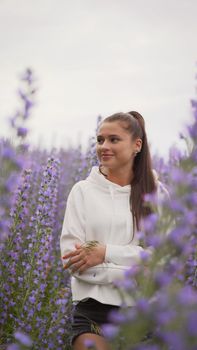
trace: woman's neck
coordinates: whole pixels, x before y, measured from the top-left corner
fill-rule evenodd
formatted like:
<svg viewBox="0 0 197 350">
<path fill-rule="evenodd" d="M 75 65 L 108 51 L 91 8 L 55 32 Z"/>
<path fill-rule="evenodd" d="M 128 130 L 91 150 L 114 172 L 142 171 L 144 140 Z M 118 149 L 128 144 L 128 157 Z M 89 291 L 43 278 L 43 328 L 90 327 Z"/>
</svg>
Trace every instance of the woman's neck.
<svg viewBox="0 0 197 350">
<path fill-rule="evenodd" d="M 133 178 L 133 171 L 126 171 L 123 169 L 112 169 L 101 166 L 100 169 L 99 167 L 101 173 L 110 181 L 119 185 L 122 186 L 130 185 Z"/>
</svg>

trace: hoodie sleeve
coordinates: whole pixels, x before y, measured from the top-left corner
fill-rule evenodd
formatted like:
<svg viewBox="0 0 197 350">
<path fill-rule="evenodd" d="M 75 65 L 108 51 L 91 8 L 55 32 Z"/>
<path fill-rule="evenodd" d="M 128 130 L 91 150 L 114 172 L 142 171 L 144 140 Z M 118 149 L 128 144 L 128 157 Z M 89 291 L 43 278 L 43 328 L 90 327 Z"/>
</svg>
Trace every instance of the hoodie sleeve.
<svg viewBox="0 0 197 350">
<path fill-rule="evenodd" d="M 65 215 L 64 217 L 60 241 L 61 257 L 68 253 L 74 250 L 76 243 L 83 244 L 85 241 L 85 217 L 83 207 L 83 195 L 79 185 L 74 185 L 69 194 L 67 200 Z M 67 265 L 66 264 L 68 260 L 62 259 L 63 265 Z"/>
<path fill-rule="evenodd" d="M 130 244 L 122 246 L 118 245 L 107 244 L 106 246 L 106 250 L 105 261 L 120 265 L 123 265 L 128 267 L 132 265 L 132 264 L 136 264 L 140 262 L 141 258 L 141 253 L 146 250 L 139 246 L 140 245 L 135 245 L 131 242 Z"/>
<path fill-rule="evenodd" d="M 85 216 L 83 194 L 81 188 L 76 183 L 73 187 L 68 197 L 67 202 L 60 241 L 61 257 L 74 250 L 76 243 L 82 244 L 86 241 L 85 226 Z M 78 279 L 92 284 L 107 284 L 112 282 L 117 279 L 123 278 L 124 272 L 128 267 L 126 266 L 118 266 L 115 264 L 106 262 L 104 263 L 88 269 L 80 275 L 77 272 L 71 275 Z M 63 266 L 69 260 L 62 259 Z"/>
</svg>

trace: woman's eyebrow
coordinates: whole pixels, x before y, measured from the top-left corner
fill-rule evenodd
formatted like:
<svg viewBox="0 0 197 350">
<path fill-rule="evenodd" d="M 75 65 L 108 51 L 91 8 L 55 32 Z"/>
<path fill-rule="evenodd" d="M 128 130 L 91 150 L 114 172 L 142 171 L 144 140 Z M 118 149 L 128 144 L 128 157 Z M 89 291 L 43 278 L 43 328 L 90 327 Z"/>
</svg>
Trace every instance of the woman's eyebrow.
<svg viewBox="0 0 197 350">
<path fill-rule="evenodd" d="M 115 134 L 108 134 L 107 137 L 121 137 L 119 135 Z M 98 134 L 97 137 L 103 137 L 106 135 L 102 134 Z"/>
</svg>

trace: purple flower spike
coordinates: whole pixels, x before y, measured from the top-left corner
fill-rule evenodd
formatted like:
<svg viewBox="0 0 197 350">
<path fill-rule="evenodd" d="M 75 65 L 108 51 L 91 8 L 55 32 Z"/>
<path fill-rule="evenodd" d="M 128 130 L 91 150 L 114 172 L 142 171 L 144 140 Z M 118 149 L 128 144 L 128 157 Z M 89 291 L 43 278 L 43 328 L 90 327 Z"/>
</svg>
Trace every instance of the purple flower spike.
<svg viewBox="0 0 197 350">
<path fill-rule="evenodd" d="M 28 130 L 26 128 L 22 127 L 18 127 L 17 131 L 17 135 L 23 138 L 27 135 Z"/>
<path fill-rule="evenodd" d="M 105 337 L 109 339 L 112 339 L 117 335 L 119 330 L 118 326 L 117 326 L 110 324 L 106 324 L 102 326 L 102 331 Z"/>
<path fill-rule="evenodd" d="M 156 229 L 155 228 L 159 218 L 157 214 L 155 213 L 153 213 L 143 220 L 143 225 L 144 229 L 148 231 Z"/>
<path fill-rule="evenodd" d="M 32 346 L 32 341 L 29 336 L 19 331 L 15 332 L 14 336 L 16 340 L 18 340 L 21 344 L 25 346 L 30 347 Z"/>
<path fill-rule="evenodd" d="M 136 306 L 139 311 L 145 314 L 149 312 L 150 308 L 150 304 L 149 304 L 148 300 L 147 300 L 143 298 L 142 298 L 137 301 L 137 305 Z"/>
<path fill-rule="evenodd" d="M 181 289 L 178 295 L 178 299 L 180 303 L 186 305 L 184 306 L 191 305 L 197 305 L 197 294 L 192 287 L 188 286 L 185 286 L 185 287 Z"/>
<path fill-rule="evenodd" d="M 94 347 L 95 344 L 93 340 L 89 339 L 85 339 L 84 341 L 84 345 L 89 349 L 92 349 L 90 348 Z"/>
<path fill-rule="evenodd" d="M 5 349 L 8 350 L 21 350 L 21 347 L 17 344 L 12 344 L 8 345 L 9 346 Z"/>
<path fill-rule="evenodd" d="M 145 262 L 149 261 L 149 260 L 151 256 L 151 251 L 149 251 L 151 250 L 147 251 L 143 250 L 145 251 L 140 252 L 140 256 L 143 262 Z"/>
<path fill-rule="evenodd" d="M 192 336 L 196 337 L 196 333 L 197 321 L 197 312 L 194 311 L 192 312 L 188 315 L 187 326 L 189 333 Z"/>
</svg>

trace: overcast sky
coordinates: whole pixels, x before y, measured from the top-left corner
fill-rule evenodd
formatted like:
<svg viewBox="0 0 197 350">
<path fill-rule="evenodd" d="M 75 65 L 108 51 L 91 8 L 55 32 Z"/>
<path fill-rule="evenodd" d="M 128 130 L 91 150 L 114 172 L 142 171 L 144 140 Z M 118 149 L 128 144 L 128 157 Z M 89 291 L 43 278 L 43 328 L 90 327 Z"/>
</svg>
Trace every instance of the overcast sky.
<svg viewBox="0 0 197 350">
<path fill-rule="evenodd" d="M 86 143 L 89 136 L 94 135 L 97 115 L 105 116 L 120 111 L 137 110 L 144 116 L 152 151 L 165 155 L 172 144 L 179 143 L 179 132 L 185 130 L 185 125 L 191 121 L 190 99 L 196 96 L 195 83 L 195 76 L 197 72 L 197 0 L 0 0 L 0 118 L 1 124 L 0 135 L 9 135 L 6 118 L 14 112 L 18 105 L 16 90 L 19 84 L 18 75 L 28 67 L 33 69 L 38 80 L 37 104 L 29 124 L 31 131 L 31 141 L 34 145 L 39 142 L 44 146 L 56 146 L 79 142 Z"/>
</svg>

